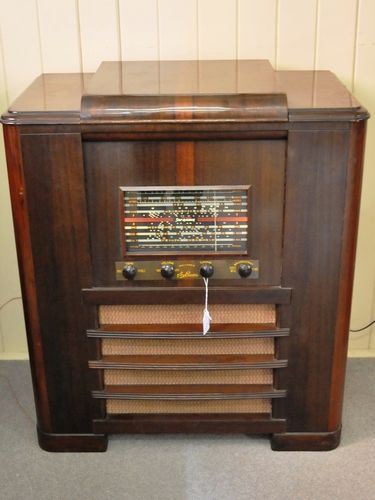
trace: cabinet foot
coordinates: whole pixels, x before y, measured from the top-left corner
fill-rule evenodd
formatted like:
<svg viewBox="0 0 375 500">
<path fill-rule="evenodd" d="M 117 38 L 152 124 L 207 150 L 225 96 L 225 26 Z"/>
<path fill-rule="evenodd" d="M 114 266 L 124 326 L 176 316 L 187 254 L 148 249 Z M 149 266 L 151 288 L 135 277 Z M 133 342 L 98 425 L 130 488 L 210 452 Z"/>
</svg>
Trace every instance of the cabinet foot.
<svg viewBox="0 0 375 500">
<path fill-rule="evenodd" d="M 335 449 L 340 444 L 341 427 L 334 432 L 312 433 L 287 433 L 273 434 L 271 438 L 271 448 L 275 451 L 327 451 Z"/>
<path fill-rule="evenodd" d="M 107 448 L 108 439 L 106 435 L 102 434 L 58 434 L 46 433 L 37 428 L 39 446 L 45 451 L 56 452 L 104 452 Z"/>
</svg>

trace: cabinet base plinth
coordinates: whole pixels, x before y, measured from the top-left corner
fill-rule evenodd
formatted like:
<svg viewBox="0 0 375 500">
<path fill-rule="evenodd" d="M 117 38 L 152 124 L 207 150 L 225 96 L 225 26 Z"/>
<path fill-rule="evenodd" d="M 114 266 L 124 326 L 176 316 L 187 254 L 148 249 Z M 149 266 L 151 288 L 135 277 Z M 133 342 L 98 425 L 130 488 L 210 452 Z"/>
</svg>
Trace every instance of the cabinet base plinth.
<svg viewBox="0 0 375 500">
<path fill-rule="evenodd" d="M 287 433 L 273 434 L 271 438 L 271 448 L 275 451 L 329 451 L 334 449 L 340 444 L 341 427 L 334 432 L 312 433 Z"/>
<path fill-rule="evenodd" d="M 105 452 L 107 449 L 108 439 L 106 435 L 102 434 L 59 434 L 45 433 L 37 428 L 38 440 L 39 445 L 43 450 L 53 452 Z"/>
</svg>

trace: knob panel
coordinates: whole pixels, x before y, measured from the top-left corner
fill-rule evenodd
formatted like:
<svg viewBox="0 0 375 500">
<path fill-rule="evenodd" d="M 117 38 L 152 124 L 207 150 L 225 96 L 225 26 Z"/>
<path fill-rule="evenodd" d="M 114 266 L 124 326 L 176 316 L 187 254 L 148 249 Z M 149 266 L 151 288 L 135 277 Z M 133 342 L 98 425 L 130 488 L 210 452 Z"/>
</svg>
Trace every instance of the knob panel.
<svg viewBox="0 0 375 500">
<path fill-rule="evenodd" d="M 116 280 L 128 281 L 132 280 L 137 281 L 156 281 L 164 279 L 173 280 L 199 280 L 203 277 L 212 278 L 216 280 L 242 280 L 246 278 L 253 281 L 259 279 L 259 260 L 254 259 L 232 258 L 210 260 L 193 258 L 179 259 L 174 259 L 169 257 L 163 261 L 162 259 L 129 261 L 119 261 L 115 263 Z"/>
</svg>

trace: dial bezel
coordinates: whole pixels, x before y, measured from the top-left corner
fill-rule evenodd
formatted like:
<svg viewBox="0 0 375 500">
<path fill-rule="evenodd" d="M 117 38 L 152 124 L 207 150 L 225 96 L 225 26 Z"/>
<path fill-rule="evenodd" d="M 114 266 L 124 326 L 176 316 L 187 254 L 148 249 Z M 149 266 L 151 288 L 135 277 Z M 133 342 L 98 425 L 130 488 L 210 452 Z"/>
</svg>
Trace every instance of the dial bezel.
<svg viewBox="0 0 375 500">
<path fill-rule="evenodd" d="M 193 255 L 202 257 L 206 256 L 210 258 L 221 258 L 226 255 L 249 256 L 251 245 L 250 239 L 251 235 L 251 201 L 251 185 L 237 185 L 213 186 L 120 186 L 120 223 L 121 247 L 123 258 L 129 258 L 146 259 L 152 256 L 158 257 L 165 256 L 178 258 Z M 143 193 L 152 192 L 162 193 L 179 192 L 179 191 L 196 193 L 201 191 L 203 193 L 215 191 L 222 193 L 224 191 L 238 191 L 242 195 L 245 191 L 246 201 L 246 243 L 240 247 L 233 250 L 227 249 L 217 249 L 213 250 L 205 248 L 187 249 L 182 248 L 160 249 L 155 249 L 129 250 L 127 243 L 125 223 L 131 218 L 126 217 L 128 214 L 124 208 L 126 192 L 139 192 Z M 222 228 L 227 221 L 222 222 Z M 239 220 L 244 217 L 236 216 Z M 224 219 L 224 217 L 217 217 L 219 218 Z"/>
</svg>

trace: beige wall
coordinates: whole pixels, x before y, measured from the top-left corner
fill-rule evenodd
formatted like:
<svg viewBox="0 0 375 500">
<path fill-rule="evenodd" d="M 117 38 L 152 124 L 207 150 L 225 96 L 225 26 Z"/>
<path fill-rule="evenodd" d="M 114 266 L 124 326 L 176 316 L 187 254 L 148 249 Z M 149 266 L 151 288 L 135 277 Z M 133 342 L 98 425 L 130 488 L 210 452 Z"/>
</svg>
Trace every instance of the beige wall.
<svg viewBox="0 0 375 500">
<path fill-rule="evenodd" d="M 132 59 L 156 59 L 267 58 L 276 68 L 315 69 L 332 69 L 375 117 L 375 0 L 100 0 L 0 0 L 0 109 L 4 110 L 34 77 L 42 72 L 94 72 L 101 60 Z M 375 220 L 375 172 L 373 166 L 375 159 L 375 121 L 370 121 L 368 135 L 355 288 L 352 316 L 352 327 L 359 327 L 375 316 Z M 20 294 L 3 148 L 0 143 L 0 305 Z M 0 357 L 12 357 L 26 355 L 26 344 L 20 299 L 15 299 L 0 309 Z M 351 353 L 375 354 L 375 328 L 351 337 Z"/>
</svg>

